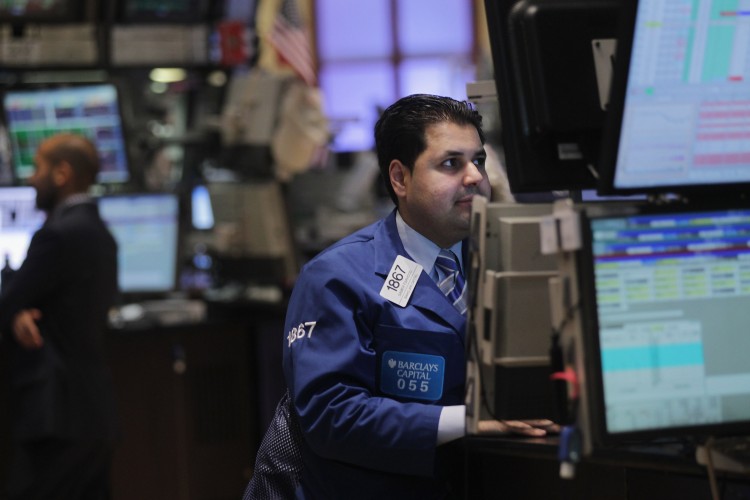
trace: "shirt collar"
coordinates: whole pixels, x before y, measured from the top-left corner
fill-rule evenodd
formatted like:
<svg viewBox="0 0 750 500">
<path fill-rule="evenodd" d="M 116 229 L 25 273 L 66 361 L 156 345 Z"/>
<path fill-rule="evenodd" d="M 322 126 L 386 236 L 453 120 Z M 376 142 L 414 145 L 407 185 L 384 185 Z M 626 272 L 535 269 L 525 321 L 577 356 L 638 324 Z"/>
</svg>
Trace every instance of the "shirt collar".
<svg viewBox="0 0 750 500">
<path fill-rule="evenodd" d="M 434 265 L 441 248 L 433 242 L 409 226 L 403 219 L 398 211 L 396 213 L 396 224 L 399 236 L 406 251 L 412 259 L 419 264 L 428 275 L 433 276 Z M 462 242 L 460 241 L 449 248 L 457 257 L 462 270 L 463 269 L 462 254 Z"/>
<path fill-rule="evenodd" d="M 72 195 L 68 197 L 60 203 L 54 208 L 50 218 L 57 216 L 69 207 L 80 204 L 89 202 L 92 200 L 91 196 L 87 193 L 78 193 Z"/>
</svg>

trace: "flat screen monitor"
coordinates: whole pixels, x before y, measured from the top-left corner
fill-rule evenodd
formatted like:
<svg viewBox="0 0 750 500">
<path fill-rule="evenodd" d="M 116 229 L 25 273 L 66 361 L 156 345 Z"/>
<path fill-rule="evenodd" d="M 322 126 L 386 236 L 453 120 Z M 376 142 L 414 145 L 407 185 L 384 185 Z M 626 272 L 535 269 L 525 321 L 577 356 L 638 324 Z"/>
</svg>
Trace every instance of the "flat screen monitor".
<svg viewBox="0 0 750 500">
<path fill-rule="evenodd" d="M 17 270 L 25 259 L 32 236 L 43 223 L 46 217 L 44 213 L 36 208 L 36 190 L 29 186 L 18 186 L 16 187 L 0 187 L 0 267 L 4 266 L 7 260 L 12 270 Z"/>
<path fill-rule="evenodd" d="M 614 0 L 485 0 L 486 13 L 499 106 L 502 151 L 511 191 L 517 193 L 563 190 L 591 189 L 597 186 L 597 169 L 605 113 L 608 78 L 611 74 L 611 52 L 616 32 L 620 1 Z"/>
<path fill-rule="evenodd" d="M 600 169 L 602 176 L 601 192 L 668 192 L 672 193 L 746 191 L 750 186 L 750 68 L 747 62 L 750 45 L 747 36 L 747 5 L 742 2 L 721 2 L 702 0 L 680 3 L 666 3 L 661 0 L 624 1 L 611 96 Z"/>
<path fill-rule="evenodd" d="M 82 13 L 80 0 L 0 0 L 0 21 L 23 22 L 70 22 L 78 20 Z"/>
<path fill-rule="evenodd" d="M 198 22 L 205 21 L 208 8 L 208 0 L 123 0 L 120 4 L 120 20 L 124 22 Z"/>
<path fill-rule="evenodd" d="M 644 208 L 634 211 L 630 215 L 614 214 L 583 217 L 584 257 L 580 265 L 584 336 L 591 372 L 586 375 L 587 390 L 592 397 L 594 437 L 604 446 L 660 438 L 694 439 L 711 435 L 748 434 L 750 430 L 750 340 L 747 308 L 750 297 L 750 209 Z"/>
<path fill-rule="evenodd" d="M 102 217 L 112 233 L 118 245 L 118 279 L 120 290 L 124 296 L 143 296 L 164 294 L 176 290 L 179 247 L 179 208 L 178 195 L 171 193 L 140 193 L 104 196 L 98 199 L 99 209 Z"/>
<path fill-rule="evenodd" d="M 8 132 L 12 148 L 12 164 L 15 178 L 21 182 L 27 179 L 34 171 L 33 157 L 38 146 L 45 138 L 60 132 L 70 132 L 85 135 L 94 142 L 100 155 L 101 169 L 98 179 L 98 183 L 122 183 L 130 179 L 126 138 L 117 89 L 113 84 L 103 83 L 57 87 L 25 87 L 6 91 L 3 97 L 3 104 Z"/>
</svg>

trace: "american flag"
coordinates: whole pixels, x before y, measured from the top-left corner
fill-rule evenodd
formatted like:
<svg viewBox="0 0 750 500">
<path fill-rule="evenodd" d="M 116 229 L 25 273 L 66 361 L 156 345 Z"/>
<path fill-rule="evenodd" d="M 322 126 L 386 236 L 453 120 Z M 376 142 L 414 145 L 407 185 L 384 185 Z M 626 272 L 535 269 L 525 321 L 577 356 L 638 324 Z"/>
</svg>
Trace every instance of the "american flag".
<svg viewBox="0 0 750 500">
<path fill-rule="evenodd" d="M 295 0 L 283 0 L 280 9 L 275 19 L 268 38 L 269 43 L 273 46 L 280 58 L 289 65 L 304 82 L 311 86 L 315 86 L 317 80 L 314 62 L 308 35 L 303 26 Z"/>
</svg>

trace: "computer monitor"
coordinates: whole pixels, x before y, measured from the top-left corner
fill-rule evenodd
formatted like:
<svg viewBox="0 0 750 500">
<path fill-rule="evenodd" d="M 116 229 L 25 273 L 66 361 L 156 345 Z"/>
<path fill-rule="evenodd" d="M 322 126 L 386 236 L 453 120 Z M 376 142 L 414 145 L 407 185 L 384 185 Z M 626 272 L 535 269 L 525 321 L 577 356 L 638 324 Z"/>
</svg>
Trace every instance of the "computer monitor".
<svg viewBox="0 0 750 500">
<path fill-rule="evenodd" d="M 93 141 L 100 155 L 101 171 L 98 177 L 98 183 L 125 183 L 129 178 L 128 155 L 124 125 L 120 110 L 118 91 L 115 85 L 107 83 L 63 86 L 29 86 L 8 90 L 4 93 L 3 104 L 8 132 L 12 148 L 12 166 L 16 180 L 22 182 L 32 174 L 34 169 L 33 158 L 38 145 L 46 138 L 59 132 L 72 132 L 84 135 Z"/>
<path fill-rule="evenodd" d="M 611 55 L 620 4 L 620 0 L 485 0 L 486 13 L 499 106 L 502 151 L 511 191 L 517 193 L 596 188 L 597 184 L 597 169 L 608 88 L 608 78 L 611 74 Z"/>
<path fill-rule="evenodd" d="M 175 290 L 177 286 L 180 232 L 178 195 L 171 193 L 132 193 L 104 196 L 98 199 L 100 213 L 113 235 L 118 245 L 118 277 L 119 287 L 124 299 L 131 297 L 143 297 L 164 295 Z"/>
<path fill-rule="evenodd" d="M 5 266 L 6 258 L 12 270 L 17 270 L 25 259 L 32 236 L 43 223 L 46 217 L 45 213 L 36 208 L 36 190 L 28 185 L 21 187 L 0 187 L 0 267 Z"/>
<path fill-rule="evenodd" d="M 187 22 L 200 22 L 205 20 L 208 9 L 208 0 L 124 0 L 119 3 L 119 19 L 123 22 L 157 22 L 161 23 L 170 22 L 182 23 Z"/>
<path fill-rule="evenodd" d="M 590 368 L 584 377 L 589 395 L 593 443 L 606 446 L 664 438 L 694 439 L 711 435 L 746 434 L 750 433 L 750 365 L 747 358 L 750 347 L 747 307 L 750 296 L 750 208 L 644 207 L 623 212 L 603 211 L 598 215 L 582 215 L 583 248 L 579 265 L 584 350 Z"/>
<path fill-rule="evenodd" d="M 750 68 L 747 64 L 746 11 L 736 2 L 717 2 L 698 0 L 678 5 L 665 4 L 660 0 L 632 0 L 623 3 L 609 113 L 606 124 L 600 167 L 602 181 L 599 190 L 605 193 L 649 192 L 698 193 L 704 197 L 710 193 L 724 196 L 732 192 L 746 192 L 750 186 L 750 101 Z"/>
<path fill-rule="evenodd" d="M 41 22 L 71 22 L 79 20 L 82 13 L 82 3 L 78 0 L 0 0 L 0 21 L 7 22 L 27 23 L 32 22 L 36 23 Z"/>
</svg>

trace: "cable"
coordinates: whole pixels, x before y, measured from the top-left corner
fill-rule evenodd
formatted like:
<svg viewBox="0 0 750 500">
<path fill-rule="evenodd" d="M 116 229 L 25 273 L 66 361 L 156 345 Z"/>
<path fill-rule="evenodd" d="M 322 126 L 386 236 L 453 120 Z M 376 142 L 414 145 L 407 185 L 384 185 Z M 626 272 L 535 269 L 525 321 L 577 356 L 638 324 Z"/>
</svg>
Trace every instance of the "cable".
<svg viewBox="0 0 750 500">
<path fill-rule="evenodd" d="M 713 461 L 714 438 L 710 436 L 704 445 L 706 451 L 707 457 L 707 469 L 711 491 L 712 497 L 713 500 L 720 500 L 716 478 L 716 473 Z"/>
<path fill-rule="evenodd" d="M 594 178 L 594 179 L 599 180 L 600 178 L 598 172 L 595 167 L 595 166 L 590 163 L 587 163 L 587 168 L 591 174 Z"/>
</svg>

